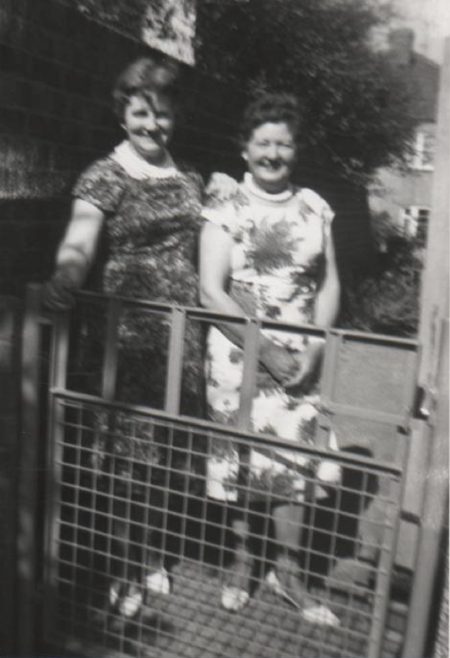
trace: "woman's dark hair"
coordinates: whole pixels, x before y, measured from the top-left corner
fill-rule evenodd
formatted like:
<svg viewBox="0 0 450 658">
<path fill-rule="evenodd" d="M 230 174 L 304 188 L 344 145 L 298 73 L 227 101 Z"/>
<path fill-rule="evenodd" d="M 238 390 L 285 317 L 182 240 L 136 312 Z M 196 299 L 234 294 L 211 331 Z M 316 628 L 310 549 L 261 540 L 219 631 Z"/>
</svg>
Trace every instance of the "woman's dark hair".
<svg viewBox="0 0 450 658">
<path fill-rule="evenodd" d="M 298 102 L 294 95 L 286 93 L 271 93 L 267 92 L 259 96 L 248 105 L 244 113 L 239 136 L 240 142 L 243 147 L 251 137 L 254 130 L 261 125 L 268 122 L 276 123 L 285 122 L 289 127 L 296 139 L 300 130 L 300 110 Z"/>
<path fill-rule="evenodd" d="M 175 84 L 178 74 L 178 65 L 174 61 L 146 56 L 138 59 L 127 66 L 117 78 L 113 91 L 114 111 L 119 120 L 123 120 L 124 112 L 131 96 L 136 95 L 140 95 L 144 97 L 153 93 L 159 92 L 170 98 L 172 102 L 176 102 L 176 89 Z"/>
</svg>

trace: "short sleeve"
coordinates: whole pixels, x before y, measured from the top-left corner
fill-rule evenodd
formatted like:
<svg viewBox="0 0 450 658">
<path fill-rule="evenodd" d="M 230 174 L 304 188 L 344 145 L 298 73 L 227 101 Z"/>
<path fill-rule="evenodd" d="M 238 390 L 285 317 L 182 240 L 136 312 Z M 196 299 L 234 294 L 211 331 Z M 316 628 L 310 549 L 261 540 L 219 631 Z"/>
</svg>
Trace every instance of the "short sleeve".
<svg viewBox="0 0 450 658">
<path fill-rule="evenodd" d="M 233 234 L 237 228 L 238 212 L 241 194 L 239 184 L 231 177 L 226 174 L 216 172 L 212 174 L 205 190 L 202 212 L 203 218 L 220 227 L 227 232 Z"/>
<path fill-rule="evenodd" d="M 200 173 L 194 170 L 189 171 L 189 176 L 196 190 L 199 194 L 201 197 L 203 192 L 204 186 L 204 182 L 202 177 Z"/>
<path fill-rule="evenodd" d="M 301 189 L 302 201 L 307 205 L 307 211 L 312 212 L 317 217 L 321 219 L 323 234 L 327 240 L 331 231 L 331 225 L 334 218 L 334 212 L 328 203 L 318 194 L 312 190 L 308 189 Z"/>
<path fill-rule="evenodd" d="M 90 203 L 106 213 L 113 213 L 117 208 L 124 191 L 126 184 L 127 176 L 123 169 L 115 162 L 109 158 L 105 158 L 94 163 L 83 172 L 76 183 L 72 191 L 72 196 L 81 199 Z"/>
<path fill-rule="evenodd" d="M 321 218 L 322 216 L 324 234 L 328 240 L 331 230 L 331 225 L 335 215 L 334 211 L 332 209 L 328 203 L 322 199 L 322 204 Z"/>
</svg>

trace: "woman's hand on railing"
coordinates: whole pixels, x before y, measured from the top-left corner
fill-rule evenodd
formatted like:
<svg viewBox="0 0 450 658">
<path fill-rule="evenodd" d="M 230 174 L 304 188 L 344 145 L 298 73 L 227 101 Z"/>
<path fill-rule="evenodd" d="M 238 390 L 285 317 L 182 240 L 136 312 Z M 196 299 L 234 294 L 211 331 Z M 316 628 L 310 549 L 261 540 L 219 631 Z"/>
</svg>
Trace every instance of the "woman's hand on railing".
<svg viewBox="0 0 450 658">
<path fill-rule="evenodd" d="M 310 343 L 306 348 L 296 359 L 296 372 L 291 376 L 286 378 L 282 383 L 287 392 L 294 395 L 302 395 L 310 391 L 317 375 L 317 370 L 321 359 L 323 348 L 322 344 L 314 343 Z"/>
<path fill-rule="evenodd" d="M 74 293 L 78 290 L 79 286 L 75 278 L 72 274 L 69 268 L 63 268 L 57 270 L 50 280 L 43 285 L 42 302 L 46 308 L 55 311 L 63 312 L 73 307 L 75 303 Z"/>
<path fill-rule="evenodd" d="M 298 368 L 298 363 L 293 353 L 286 348 L 275 343 L 267 339 L 262 345 L 260 351 L 260 361 L 273 378 L 282 386 L 284 381 L 293 377 Z"/>
</svg>

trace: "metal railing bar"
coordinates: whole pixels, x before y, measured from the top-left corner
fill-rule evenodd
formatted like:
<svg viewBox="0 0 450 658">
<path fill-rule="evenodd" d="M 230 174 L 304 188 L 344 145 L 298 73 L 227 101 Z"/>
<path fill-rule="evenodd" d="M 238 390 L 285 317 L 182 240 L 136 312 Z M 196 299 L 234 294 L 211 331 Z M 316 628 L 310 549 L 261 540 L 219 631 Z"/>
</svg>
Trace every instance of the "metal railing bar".
<svg viewBox="0 0 450 658">
<path fill-rule="evenodd" d="M 395 429 L 399 426 L 406 429 L 409 425 L 411 409 L 400 413 L 385 412 L 362 407 L 358 407 L 333 401 L 326 395 L 321 395 L 321 407 L 323 412 L 366 420 L 370 420 L 384 424 L 393 426 Z"/>
<path fill-rule="evenodd" d="M 409 415 L 405 423 L 405 427 L 409 428 L 413 417 L 416 411 L 415 407 L 417 400 L 417 386 L 419 366 L 421 355 L 421 348 L 419 345 L 415 353 L 407 353 L 407 363 L 404 368 L 403 374 L 405 382 L 410 385 L 402 387 L 402 409 Z"/>
<path fill-rule="evenodd" d="M 406 350 L 418 351 L 419 344 L 417 340 L 381 334 L 369 333 L 354 330 L 334 328 L 330 329 L 307 324 L 296 325 L 260 317 L 259 322 L 262 329 L 283 330 L 295 333 L 307 333 L 318 337 L 337 336 L 344 340 L 396 347 Z M 81 300 L 91 300 L 107 302 L 114 301 L 120 302 L 125 306 L 147 309 L 151 311 L 166 313 L 170 315 L 174 307 L 172 304 L 116 295 L 110 295 L 89 291 L 79 291 L 76 296 Z M 184 312 L 187 318 L 201 320 L 209 322 L 229 322 L 239 324 L 246 324 L 249 319 L 244 317 L 214 312 L 197 307 L 179 306 Z M 39 308 L 38 319 L 41 324 L 52 324 L 53 320 Z M 33 283 L 29 288 L 39 291 L 41 286 Z"/>
<path fill-rule="evenodd" d="M 259 435 L 260 441 L 254 441 L 254 451 L 259 454 L 271 457 L 283 465 L 296 470 L 304 476 L 305 481 L 335 490 L 340 489 L 351 492 L 355 489 L 351 487 L 347 487 L 341 483 L 328 483 L 316 478 L 313 470 L 293 459 L 289 459 L 279 452 L 262 447 L 261 443 L 265 443 L 267 438 L 263 435 Z M 372 459 L 368 457 L 362 456 L 351 451 L 338 451 L 321 448 L 312 448 L 313 450 L 322 451 L 328 450 L 326 460 L 340 463 L 342 456 L 349 455 L 350 459 L 361 459 Z M 368 499 L 376 498 L 387 503 L 396 503 L 393 499 L 380 493 L 374 494 L 365 491 L 364 497 Z M 303 444 L 297 443 L 293 445 L 289 442 L 289 452 L 304 454 Z M 64 423 L 65 428 L 93 432 L 92 428 L 85 426 L 78 426 L 72 423 Z M 375 462 L 375 468 L 367 467 L 359 472 L 368 475 L 380 474 Z M 97 454 L 95 448 L 85 446 L 80 449 L 85 456 Z M 139 465 L 144 463 L 141 459 L 129 456 L 127 460 L 130 465 Z M 205 457 L 204 451 L 193 449 L 189 451 L 192 456 Z M 63 458 L 59 458 L 57 462 L 73 469 L 73 463 Z M 413 514 L 405 513 L 405 519 L 416 523 L 419 517 Z M 94 473 L 95 469 L 90 467 L 88 463 L 82 466 L 85 473 Z M 74 446 L 60 439 L 59 444 L 74 451 Z M 115 453 L 105 448 L 105 457 L 114 458 Z M 103 436 L 113 438 L 118 435 L 113 432 L 102 432 Z M 135 440 L 141 445 L 150 440 L 143 438 Z M 183 473 L 173 467 L 171 471 Z M 177 428 L 181 431 L 190 431 L 185 429 Z M 307 449 L 310 444 L 304 444 Z M 201 433 L 196 429 L 197 434 Z M 273 436 L 271 434 L 267 440 Z"/>
<path fill-rule="evenodd" d="M 398 478 L 398 473 L 383 462 L 379 462 L 374 468 L 370 468 L 370 474 L 380 475 L 380 471 L 383 476 L 391 475 Z M 355 489 L 350 487 L 345 487 L 341 485 L 328 485 L 316 479 L 311 478 L 311 482 L 323 487 L 329 487 L 333 489 L 339 488 L 350 493 L 355 493 Z M 377 495 L 371 495 L 367 497 L 374 498 L 383 502 L 391 504 L 397 504 L 391 498 Z M 414 515 L 410 518 L 408 514 L 406 514 L 405 519 L 403 519 L 403 511 L 401 520 L 406 520 L 413 523 L 420 523 L 420 518 Z M 333 452 L 327 453 L 327 459 L 331 457 L 333 461 L 339 462 L 340 458 L 339 453 Z M 37 469 L 29 469 L 27 473 L 45 473 L 47 469 L 44 467 Z M 83 468 L 83 472 L 91 475 L 95 473 L 95 469 L 85 465 Z M 74 467 L 73 463 L 59 459 L 58 463 L 64 466 L 70 467 L 72 470 Z M 303 451 L 301 447 L 297 446 L 294 450 Z M 59 444 L 66 447 L 69 447 L 66 443 L 62 442 Z M 204 453 L 200 452 L 195 454 L 202 457 Z M 64 486 L 70 488 L 72 485 L 66 483 Z M 21 469 L 21 473 L 26 473 L 26 469 Z M 279 494 L 273 493 L 272 495 L 276 498 Z M 135 461 L 136 464 L 143 464 L 139 461 Z M 104 473 L 109 477 L 114 477 L 109 474 Z M 112 456 L 114 453 L 108 453 L 106 454 Z M 353 467 L 360 464 L 352 464 Z M 183 473 L 177 470 L 174 472 Z M 93 453 L 94 451 L 90 450 L 89 452 Z M 87 452 L 87 449 L 82 449 Z M 292 446 L 290 446 L 290 447 L 292 451 Z"/>
<path fill-rule="evenodd" d="M 258 320 L 247 320 L 245 331 L 244 348 L 243 371 L 240 400 L 236 426 L 238 430 L 250 430 L 251 426 L 251 419 L 252 405 L 256 387 L 256 375 L 258 368 L 258 359 L 259 337 L 260 326 Z"/>
<path fill-rule="evenodd" d="M 105 297 L 98 293 L 85 292 L 77 294 L 88 300 L 106 302 L 109 300 L 116 300 L 121 302 L 125 306 L 141 309 L 150 313 L 159 313 L 170 316 L 174 308 L 173 304 L 161 302 L 154 302 L 141 299 L 118 296 L 111 296 Z M 220 323 L 227 322 L 235 324 L 245 325 L 253 318 L 221 313 L 205 309 L 198 307 L 178 306 L 185 314 L 189 319 L 211 323 Z M 263 318 L 259 320 L 262 329 L 281 330 L 289 331 L 295 333 L 306 333 L 320 337 L 325 337 L 327 330 L 316 325 L 306 324 L 295 324 Z"/>
<path fill-rule="evenodd" d="M 326 408 L 325 400 L 332 400 L 334 396 L 334 386 L 337 369 L 339 348 L 343 337 L 335 333 L 328 332 L 327 337 L 327 348 L 324 355 L 324 360 L 322 368 L 321 387 L 321 405 Z M 325 422 L 321 423 L 321 418 L 319 418 L 319 428 L 323 428 L 320 430 L 326 435 L 331 428 L 326 426 Z"/>
<path fill-rule="evenodd" d="M 184 337 L 185 332 L 186 314 L 183 308 L 175 306 L 171 309 L 171 324 L 169 344 L 169 359 L 167 367 L 167 373 L 165 393 L 165 411 L 172 414 L 178 414 L 180 406 L 181 387 L 183 367 Z"/>
<path fill-rule="evenodd" d="M 354 342 L 359 342 L 387 346 L 397 346 L 406 348 L 414 351 L 418 349 L 419 343 L 417 339 L 399 337 L 390 335 L 373 333 L 347 329 L 331 328 L 330 333 L 342 336 L 344 340 L 350 339 Z"/>
<path fill-rule="evenodd" d="M 334 328 L 330 329 L 306 323 L 299 325 L 261 318 L 259 320 L 263 329 L 285 329 L 290 331 L 301 332 L 324 337 L 328 334 L 340 336 L 345 340 L 390 346 L 397 346 L 405 349 L 418 350 L 418 341 L 414 339 L 404 338 L 382 334 L 368 333 L 355 330 Z M 111 298 L 119 300 L 128 305 L 162 311 L 169 313 L 174 309 L 172 304 L 122 296 L 109 296 L 94 292 L 86 291 L 81 291 L 76 295 L 80 298 L 104 300 Z M 181 306 L 188 318 L 219 322 L 226 321 L 245 325 L 248 319 L 238 316 L 214 312 L 197 307 Z"/>
<path fill-rule="evenodd" d="M 386 520 L 382 543 L 380 547 L 379 567 L 376 582 L 372 625 L 370 637 L 370 646 L 368 658 L 379 658 L 383 646 L 385 629 L 391 591 L 392 572 L 395 560 L 395 551 L 398 539 L 400 522 L 400 514 L 405 492 L 405 478 L 401 478 L 398 482 L 391 482 L 389 486 L 397 488 L 398 505 L 388 507 L 386 511 Z M 404 472 L 409 456 L 407 450 L 403 457 L 402 468 Z"/>
<path fill-rule="evenodd" d="M 449 353 L 449 318 L 441 319 L 439 350 L 440 359 L 438 368 L 432 379 L 435 397 L 434 406 L 426 427 L 431 445 L 431 452 L 428 459 L 428 472 L 432 476 L 427 478 L 422 509 L 422 520 L 417 551 L 415 557 L 413 586 L 402 658 L 408 658 L 416 648 L 423 653 L 426 648 L 430 616 L 433 612 L 433 598 L 435 594 L 436 578 L 442 547 L 442 530 L 448 522 L 449 487 L 448 482 L 449 449 L 448 445 L 449 429 L 448 371 Z M 450 43 L 447 43 L 447 50 L 450 56 Z"/>
<path fill-rule="evenodd" d="M 272 458 L 277 462 L 301 473 L 306 482 L 328 488 L 334 491 L 339 490 L 345 492 L 354 493 L 355 489 L 339 483 L 329 483 L 319 480 L 312 471 L 307 470 L 305 466 L 288 459 L 276 451 Z M 374 494 L 369 492 L 363 492 L 363 498 L 370 500 L 376 499 L 386 503 L 395 504 L 397 501 L 381 493 Z M 273 450 L 265 449 L 259 444 L 265 440 L 262 434 L 262 439 L 254 449 L 256 453 L 267 456 L 272 456 Z M 341 453 L 335 450 L 327 452 L 327 460 L 339 463 Z M 365 475 L 380 475 L 379 469 L 367 468 L 358 472 Z M 408 520 L 414 523 L 419 522 L 419 516 L 405 512 L 403 520 Z M 73 462 L 58 457 L 57 462 L 71 469 L 75 468 Z M 303 454 L 303 448 L 300 444 L 290 445 L 290 452 Z M 94 474 L 97 470 L 85 463 L 82 467 L 84 474 Z M 81 449 L 83 454 L 87 456 L 96 454 L 95 449 L 87 446 Z M 143 464 L 142 460 L 130 456 L 126 461 L 131 465 L 139 465 Z M 80 427 L 71 423 L 64 423 L 65 428 L 91 430 L 85 426 Z M 191 449 L 189 453 L 193 456 L 204 457 L 204 451 Z M 104 453 L 106 457 L 114 458 L 115 452 L 105 449 Z M 62 439 L 60 445 L 73 450 L 73 446 Z M 172 472 L 181 474 L 185 471 L 171 467 Z M 103 432 L 104 436 L 115 437 L 114 433 Z M 138 439 L 139 443 L 144 443 L 145 439 Z M 353 455 L 351 451 L 343 454 Z M 272 496 L 277 497 L 276 491 Z"/>
<path fill-rule="evenodd" d="M 102 370 L 102 382 L 101 386 L 102 396 L 107 400 L 112 401 L 115 395 L 117 374 L 118 346 L 118 329 L 120 317 L 122 310 L 122 304 L 121 300 L 112 298 L 108 300 L 106 336 L 105 337 L 105 349 Z"/>
<path fill-rule="evenodd" d="M 50 374 L 50 388 L 54 387 L 66 387 L 68 358 L 69 350 L 69 323 L 67 314 L 57 314 L 52 323 L 53 331 L 51 349 L 50 361 L 52 365 L 52 370 Z"/>
<path fill-rule="evenodd" d="M 63 423 L 64 407 L 56 402 L 49 391 L 47 398 L 48 417 L 47 438 L 46 470 L 45 477 L 46 483 L 44 500 L 45 510 L 44 518 L 46 541 L 46 547 L 44 571 L 45 603 L 43 607 L 43 621 L 44 635 L 51 626 L 56 602 L 54 588 L 56 577 L 58 522 L 60 507 L 60 485 L 61 475 L 59 465 L 63 449 L 61 445 L 64 428 Z M 66 386 L 66 378 L 69 350 L 69 331 L 67 314 L 58 314 L 54 319 L 51 341 L 50 361 L 52 368 L 50 374 L 50 380 L 51 386 Z"/>
<path fill-rule="evenodd" d="M 180 415 L 174 416 L 165 411 L 153 409 L 143 406 L 119 402 L 108 402 L 99 397 L 87 394 L 70 391 L 63 389 L 54 388 L 50 391 L 57 399 L 84 403 L 89 406 L 130 412 L 142 417 L 168 421 L 179 427 L 197 428 L 209 432 L 213 431 L 218 435 L 226 435 L 246 442 L 250 442 L 254 445 L 261 442 L 274 447 L 300 451 L 304 454 L 313 457 L 329 458 L 333 456 L 339 463 L 358 466 L 365 466 L 375 472 L 381 471 L 396 476 L 401 476 L 403 472 L 401 468 L 393 464 L 348 452 L 340 451 L 332 451 L 316 448 L 308 444 L 296 444 L 278 437 L 266 434 L 253 434 L 245 431 L 189 416 Z"/>
</svg>

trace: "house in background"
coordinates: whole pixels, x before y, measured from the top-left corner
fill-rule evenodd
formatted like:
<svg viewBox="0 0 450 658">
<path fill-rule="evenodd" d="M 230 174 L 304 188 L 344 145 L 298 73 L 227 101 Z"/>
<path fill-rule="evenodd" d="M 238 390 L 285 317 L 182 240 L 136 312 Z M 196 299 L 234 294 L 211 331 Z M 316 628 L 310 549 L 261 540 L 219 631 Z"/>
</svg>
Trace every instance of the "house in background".
<svg viewBox="0 0 450 658">
<path fill-rule="evenodd" d="M 375 181 L 369 190 L 369 203 L 376 231 L 381 239 L 381 248 L 383 248 L 383 234 L 395 227 L 401 235 L 415 240 L 418 247 L 424 246 L 431 203 L 431 195 L 434 165 L 434 147 L 440 66 L 430 59 L 414 51 L 414 33 L 409 27 L 393 30 L 389 35 L 389 48 L 386 54 L 392 65 L 396 67 L 407 82 L 411 91 L 411 113 L 416 124 L 413 149 L 407 165 L 401 168 L 384 168 L 379 170 Z"/>
</svg>

